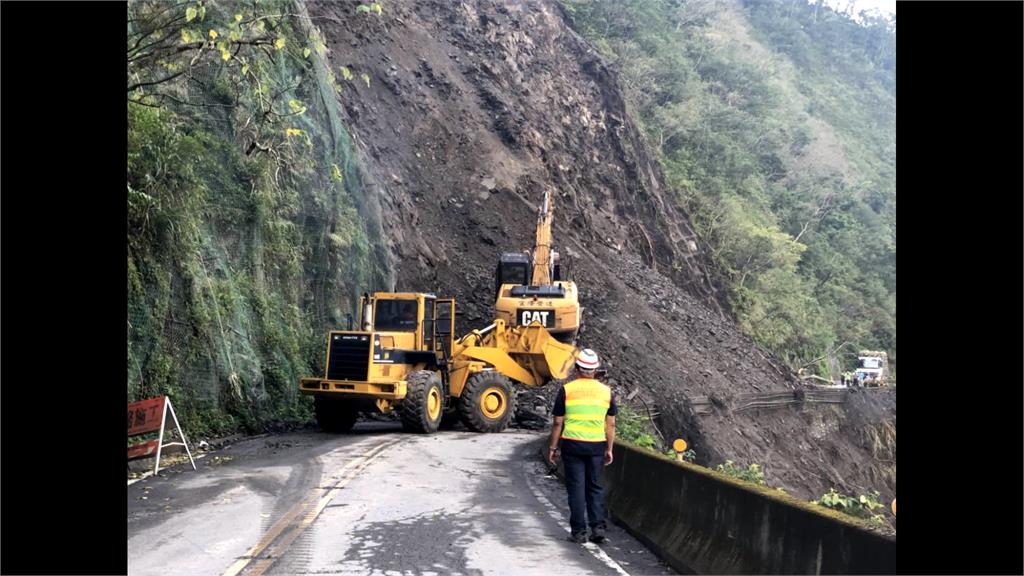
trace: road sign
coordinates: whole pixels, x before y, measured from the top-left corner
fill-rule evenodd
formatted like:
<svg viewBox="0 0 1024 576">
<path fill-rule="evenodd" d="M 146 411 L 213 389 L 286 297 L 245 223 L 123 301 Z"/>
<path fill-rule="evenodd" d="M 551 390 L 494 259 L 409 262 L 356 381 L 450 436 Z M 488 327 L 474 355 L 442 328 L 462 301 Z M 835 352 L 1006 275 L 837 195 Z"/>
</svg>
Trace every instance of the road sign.
<svg viewBox="0 0 1024 576">
<path fill-rule="evenodd" d="M 128 436 L 130 437 L 148 432 L 159 430 L 162 425 L 162 418 L 166 396 L 160 396 L 160 397 L 139 401 L 128 404 Z"/>
<path fill-rule="evenodd" d="M 194 470 L 196 469 L 191 453 L 187 445 L 187 441 L 174 412 L 170 399 L 165 396 L 138 401 L 128 404 L 128 438 L 142 434 L 159 430 L 159 438 L 130 446 L 128 450 L 127 460 L 132 460 L 154 456 L 156 457 L 154 475 L 158 473 L 161 454 L 163 448 L 176 445 L 184 446 Z M 172 442 L 164 443 L 164 434 L 166 427 L 166 416 L 169 411 L 182 442 Z"/>
<path fill-rule="evenodd" d="M 159 441 L 155 440 L 152 440 L 145 442 L 128 447 L 128 460 L 133 460 L 153 456 L 159 447 Z"/>
</svg>

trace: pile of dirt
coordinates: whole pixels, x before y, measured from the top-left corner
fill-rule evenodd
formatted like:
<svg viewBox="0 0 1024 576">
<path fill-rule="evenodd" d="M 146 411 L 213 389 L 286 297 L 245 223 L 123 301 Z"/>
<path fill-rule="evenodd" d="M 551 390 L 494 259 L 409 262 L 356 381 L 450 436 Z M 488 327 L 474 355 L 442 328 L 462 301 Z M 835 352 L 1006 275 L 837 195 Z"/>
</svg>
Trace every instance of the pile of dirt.
<svg viewBox="0 0 1024 576">
<path fill-rule="evenodd" d="M 459 299 L 459 332 L 481 327 L 492 319 L 494 269 L 500 252 L 524 250 L 532 245 L 537 206 L 545 189 L 556 191 L 554 238 L 580 288 L 585 320 L 579 343 L 598 351 L 618 396 L 625 402 L 651 406 L 659 432 L 667 439 L 684 436 L 697 452 L 700 463 L 713 465 L 725 459 L 763 465 L 768 481 L 810 499 L 833 487 L 847 488 L 870 483 L 864 463 L 872 454 L 842 430 L 842 407 L 810 406 L 731 412 L 738 394 L 795 389 L 797 380 L 783 364 L 741 334 L 725 307 L 702 243 L 674 201 L 657 162 L 627 114 L 615 71 L 582 39 L 567 26 L 558 7 L 548 1 L 426 0 L 413 3 L 389 3 L 383 14 L 355 14 L 353 2 L 310 3 L 308 12 L 326 40 L 330 67 L 340 79 L 342 67 L 368 71 L 370 83 L 346 82 L 340 98 L 345 124 L 357 139 L 366 189 L 381 200 L 383 229 L 395 272 L 395 286 L 369 286 L 365 289 L 431 291 Z"/>
</svg>

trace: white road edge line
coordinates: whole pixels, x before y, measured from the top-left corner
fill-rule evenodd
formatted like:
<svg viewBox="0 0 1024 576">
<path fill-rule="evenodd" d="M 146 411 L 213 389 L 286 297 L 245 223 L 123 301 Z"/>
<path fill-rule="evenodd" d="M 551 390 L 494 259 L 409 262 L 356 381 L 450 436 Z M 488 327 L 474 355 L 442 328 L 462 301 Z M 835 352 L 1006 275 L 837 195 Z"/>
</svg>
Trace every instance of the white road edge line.
<svg viewBox="0 0 1024 576">
<path fill-rule="evenodd" d="M 129 480 L 127 482 L 127 487 L 139 481 L 148 478 L 154 474 L 151 472 L 145 472 L 139 477 L 135 479 Z M 196 460 L 206 457 L 206 453 L 193 457 L 195 461 Z"/>
<path fill-rule="evenodd" d="M 571 534 L 571 530 L 565 517 L 560 511 L 534 484 L 528 469 L 524 466 L 524 471 L 529 489 L 533 492 L 534 496 L 544 505 L 549 516 L 553 518 L 560 526 L 564 526 L 567 533 Z M 628 572 L 625 570 L 602 549 L 592 542 L 586 542 L 581 545 L 599 560 L 622 576 L 630 576 Z"/>
</svg>

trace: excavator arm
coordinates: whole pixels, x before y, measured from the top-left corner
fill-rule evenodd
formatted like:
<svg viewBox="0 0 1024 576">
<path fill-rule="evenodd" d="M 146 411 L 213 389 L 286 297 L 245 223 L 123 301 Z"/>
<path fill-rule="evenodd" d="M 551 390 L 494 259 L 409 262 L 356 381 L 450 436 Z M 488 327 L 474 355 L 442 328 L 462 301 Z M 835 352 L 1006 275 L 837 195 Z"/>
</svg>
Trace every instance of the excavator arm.
<svg viewBox="0 0 1024 576">
<path fill-rule="evenodd" d="M 553 204 L 549 196 L 549 192 L 545 190 L 542 206 L 539 212 L 536 231 L 533 256 L 532 285 L 544 286 L 552 284 L 552 272 L 553 266 L 551 250 L 551 240 L 552 234 L 551 230 L 553 217 Z"/>
</svg>

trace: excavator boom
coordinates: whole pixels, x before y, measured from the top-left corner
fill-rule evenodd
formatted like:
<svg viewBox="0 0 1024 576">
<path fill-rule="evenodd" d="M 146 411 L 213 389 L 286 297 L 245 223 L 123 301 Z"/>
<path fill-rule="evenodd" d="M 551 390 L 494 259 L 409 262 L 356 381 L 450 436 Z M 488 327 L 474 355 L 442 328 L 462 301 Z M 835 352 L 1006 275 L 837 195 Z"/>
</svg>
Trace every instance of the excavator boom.
<svg viewBox="0 0 1024 576">
<path fill-rule="evenodd" d="M 575 283 L 568 279 L 563 263 L 559 263 L 559 254 L 552 249 L 552 231 L 554 207 L 554 199 L 550 191 L 545 191 L 537 218 L 533 251 L 529 257 L 524 253 L 501 253 L 495 277 L 495 318 L 505 321 L 508 327 L 525 326 L 538 322 L 562 342 L 575 342 L 582 319 L 582 312 Z"/>
<path fill-rule="evenodd" d="M 545 191 L 542 206 L 538 216 L 533 257 L 532 284 L 541 286 L 551 284 L 551 273 L 553 265 L 551 251 L 551 229 L 553 217 L 553 206 L 549 196 L 549 192 Z"/>
</svg>

